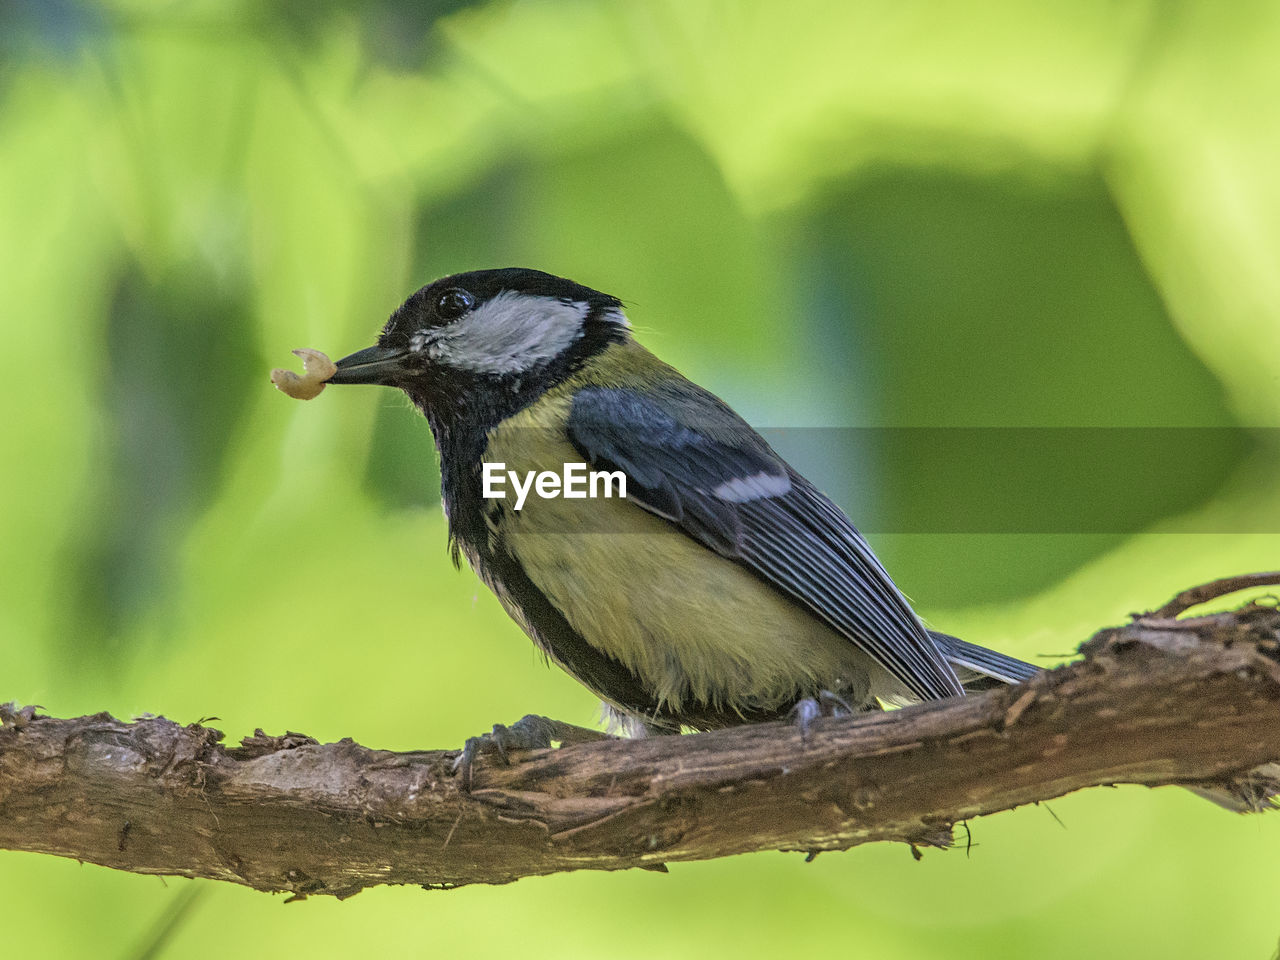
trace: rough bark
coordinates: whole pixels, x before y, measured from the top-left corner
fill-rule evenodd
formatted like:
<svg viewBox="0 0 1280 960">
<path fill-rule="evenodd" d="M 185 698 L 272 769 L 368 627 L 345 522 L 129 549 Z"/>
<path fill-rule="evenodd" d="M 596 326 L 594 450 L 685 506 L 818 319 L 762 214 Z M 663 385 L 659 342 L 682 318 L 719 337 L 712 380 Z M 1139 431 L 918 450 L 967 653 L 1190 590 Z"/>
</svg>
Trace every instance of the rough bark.
<svg viewBox="0 0 1280 960">
<path fill-rule="evenodd" d="M 954 823 L 1092 786 L 1122 783 L 1206 787 L 1230 791 L 1244 807 L 1262 809 L 1276 790 L 1273 765 L 1280 757 L 1280 611 L 1257 603 L 1206 618 L 1171 619 L 1182 608 L 1173 600 L 1158 613 L 1098 634 L 1082 648 L 1083 659 L 1016 687 L 884 713 L 815 722 L 805 743 L 789 724 L 763 724 L 698 735 L 578 744 L 516 755 L 509 766 L 490 756 L 478 762 L 470 794 L 452 774 L 453 749 L 399 753 L 366 748 L 348 740 L 322 745 L 303 735 L 256 736 L 230 748 L 213 728 L 152 717 L 122 723 L 107 714 L 60 720 L 11 706 L 0 711 L 0 848 L 52 853 L 134 872 L 223 879 L 266 891 L 348 896 L 377 883 L 413 883 L 433 887 L 502 882 L 565 870 L 646 867 L 765 849 L 825 852 L 881 839 L 942 848 L 950 843 Z M 1186 605 L 1217 595 L 1208 587 L 1180 594 Z M 1274 574 L 1250 577 L 1248 585 L 1280 582 Z"/>
</svg>

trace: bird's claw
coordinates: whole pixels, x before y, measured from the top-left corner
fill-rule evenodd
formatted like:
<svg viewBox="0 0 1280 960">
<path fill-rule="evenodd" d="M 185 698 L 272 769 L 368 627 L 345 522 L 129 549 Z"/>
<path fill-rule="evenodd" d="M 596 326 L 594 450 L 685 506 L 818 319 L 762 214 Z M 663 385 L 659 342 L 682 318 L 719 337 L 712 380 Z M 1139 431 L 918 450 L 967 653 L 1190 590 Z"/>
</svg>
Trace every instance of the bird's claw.
<svg viewBox="0 0 1280 960">
<path fill-rule="evenodd" d="M 469 792 L 472 786 L 474 765 L 480 755 L 496 756 L 504 764 L 510 764 L 510 753 L 517 751 L 551 747 L 551 731 L 545 718 L 535 715 L 529 715 L 511 725 L 495 724 L 490 733 L 468 738 L 453 764 L 453 773 L 460 778 L 463 790 Z"/>
<path fill-rule="evenodd" d="M 807 697 L 798 701 L 790 711 L 800 732 L 802 745 L 807 745 L 810 727 L 813 720 L 825 716 L 849 716 L 855 712 L 845 699 L 830 691 L 822 690 L 814 697 Z"/>
<path fill-rule="evenodd" d="M 469 738 L 453 763 L 452 772 L 460 778 L 462 788 L 466 793 L 471 791 L 475 761 L 482 755 L 495 756 L 505 764 L 511 764 L 510 753 L 515 752 L 550 748 L 553 742 L 578 743 L 610 738 L 607 734 L 530 713 L 511 725 L 495 724 L 491 733 Z"/>
</svg>

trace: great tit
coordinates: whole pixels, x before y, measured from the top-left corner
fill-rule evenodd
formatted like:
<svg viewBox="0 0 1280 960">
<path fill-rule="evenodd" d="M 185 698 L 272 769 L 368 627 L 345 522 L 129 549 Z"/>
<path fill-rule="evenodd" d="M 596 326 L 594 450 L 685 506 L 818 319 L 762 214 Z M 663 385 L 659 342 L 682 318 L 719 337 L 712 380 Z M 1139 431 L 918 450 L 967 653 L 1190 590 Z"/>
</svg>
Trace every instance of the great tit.
<svg viewBox="0 0 1280 960">
<path fill-rule="evenodd" d="M 721 399 L 688 380 L 636 342 L 619 299 L 538 270 L 507 267 L 445 277 L 420 289 L 392 314 L 375 345 L 339 360 L 332 384 L 379 384 L 402 389 L 430 424 L 438 452 L 454 564 L 462 555 L 543 653 L 600 697 L 615 721 L 632 732 L 679 732 L 825 712 L 835 703 L 851 710 L 956 696 L 968 689 L 1028 679 L 1037 668 L 1011 657 L 926 629 L 848 517 L 779 455 Z M 514 489 L 485 483 L 497 468 L 523 478 L 541 470 L 559 474 L 571 463 L 625 478 L 625 497 L 526 496 L 518 508 Z"/>
</svg>

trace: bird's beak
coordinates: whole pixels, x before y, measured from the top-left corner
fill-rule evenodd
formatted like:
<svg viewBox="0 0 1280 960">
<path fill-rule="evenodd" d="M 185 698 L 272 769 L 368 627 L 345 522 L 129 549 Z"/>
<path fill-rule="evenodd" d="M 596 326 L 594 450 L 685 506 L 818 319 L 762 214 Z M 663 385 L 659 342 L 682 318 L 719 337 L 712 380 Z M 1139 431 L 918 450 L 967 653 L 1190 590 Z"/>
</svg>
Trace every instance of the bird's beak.
<svg viewBox="0 0 1280 960">
<path fill-rule="evenodd" d="M 391 385 L 400 379 L 405 372 L 404 360 L 409 355 L 406 349 L 386 347 L 375 345 L 346 356 L 336 362 L 337 372 L 325 382 L 331 384 L 368 384 Z"/>
</svg>

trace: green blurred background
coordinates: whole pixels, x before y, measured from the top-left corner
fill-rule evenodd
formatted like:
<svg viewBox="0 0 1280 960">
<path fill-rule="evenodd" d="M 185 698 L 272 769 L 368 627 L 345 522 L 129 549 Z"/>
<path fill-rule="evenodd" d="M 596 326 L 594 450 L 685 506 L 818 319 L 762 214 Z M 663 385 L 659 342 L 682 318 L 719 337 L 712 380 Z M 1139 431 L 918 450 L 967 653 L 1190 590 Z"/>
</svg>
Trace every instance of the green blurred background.
<svg viewBox="0 0 1280 960">
<path fill-rule="evenodd" d="M 1117 513 L 1145 519 L 1118 531 L 874 533 L 880 556 L 933 624 L 1028 658 L 1068 655 L 1088 635 L 1203 579 L 1279 565 L 1280 374 L 1280 8 L 1273 2 L 791 0 L 186 2 L 9 0 L 0 4 L 0 340 L 6 491 L 0 506 L 0 695 L 59 714 L 156 712 L 186 722 L 214 714 L 232 739 L 260 727 L 391 748 L 440 747 L 531 711 L 592 723 L 594 698 L 540 659 L 471 573 L 451 569 L 426 426 L 390 391 L 344 389 L 304 406 L 273 392 L 265 375 L 300 345 L 340 354 L 368 345 L 388 313 L 414 288 L 448 271 L 520 264 L 556 272 L 625 298 L 643 341 L 764 427 L 1203 427 L 1227 440 L 1188 447 L 1175 494 L 1129 484 L 1114 462 L 971 462 L 954 482 L 942 457 L 878 458 L 850 445 L 797 441 L 787 454 L 846 505 L 886 501 L 903 519 L 1032 475 L 1045 503 L 1087 477 L 1115 475 Z M 1037 807 L 976 821 L 972 852 L 929 853 L 917 864 L 904 847 L 866 847 L 814 861 L 774 853 L 672 867 L 671 874 L 567 875 L 443 893 L 396 887 L 300 903 L 209 883 L 165 944 L 169 955 L 766 956 L 821 950 L 857 957 L 1271 956 L 1279 938 L 1280 817 L 1235 818 L 1181 791 L 1124 788 L 1079 794 Z M 192 882 L 133 876 L 47 857 L 0 854 L 0 946 L 15 957 L 134 956 Z"/>
</svg>

